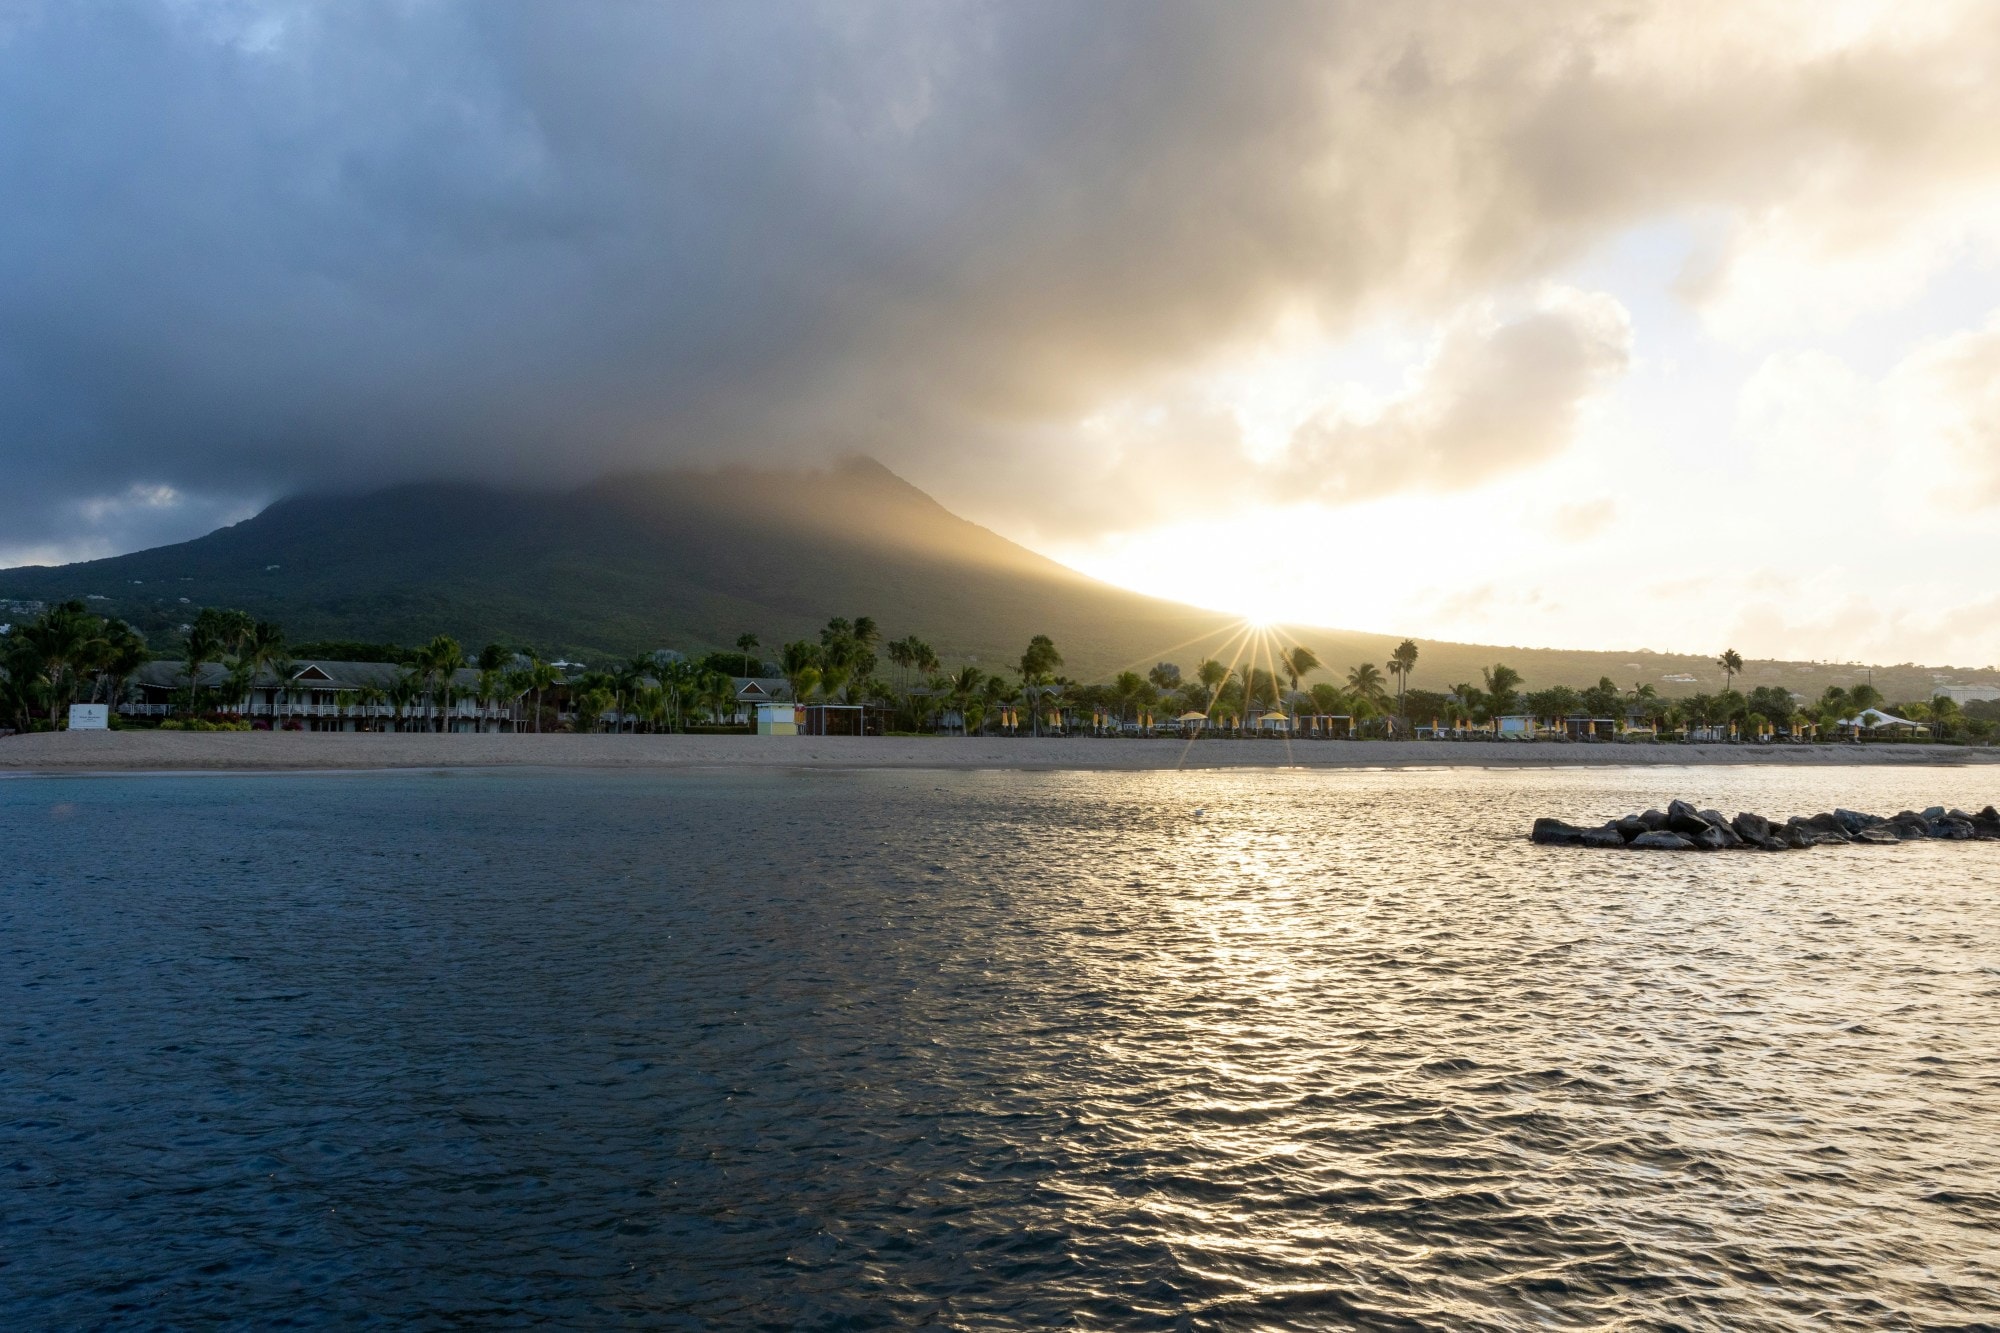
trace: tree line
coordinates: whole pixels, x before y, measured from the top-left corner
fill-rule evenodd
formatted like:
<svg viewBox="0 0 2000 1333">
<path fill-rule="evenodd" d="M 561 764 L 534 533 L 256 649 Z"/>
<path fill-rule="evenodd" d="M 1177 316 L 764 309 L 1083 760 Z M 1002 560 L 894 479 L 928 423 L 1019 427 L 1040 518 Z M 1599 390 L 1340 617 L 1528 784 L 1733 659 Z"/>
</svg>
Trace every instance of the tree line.
<svg viewBox="0 0 2000 1333">
<path fill-rule="evenodd" d="M 1207 657 L 1187 669 L 1167 661 L 1085 682 L 1063 674 L 1064 657 L 1049 635 L 1035 635 L 1009 670 L 990 672 L 974 662 L 951 666 L 915 634 L 887 642 L 869 616 L 831 618 L 815 638 L 786 642 L 769 663 L 754 632 L 738 636 L 734 652 L 714 651 L 695 659 L 664 649 L 596 669 L 569 670 L 528 651 L 491 642 L 470 658 L 456 639 L 441 634 L 420 647 L 321 641 L 290 646 L 279 626 L 225 608 L 204 608 L 181 635 L 176 726 L 233 725 L 258 679 L 289 680 L 300 658 L 379 661 L 396 667 L 393 677 L 344 694 L 361 726 L 442 729 L 462 702 L 526 707 L 520 724 L 540 732 L 569 715 L 569 725 L 585 730 L 667 731 L 726 722 L 739 710 L 735 677 L 781 676 L 795 701 L 869 705 L 887 711 L 894 730 L 979 732 L 1001 708 L 1022 711 L 1027 728 L 1039 732 L 1053 715 L 1067 728 L 1102 718 L 1127 727 L 1148 716 L 1161 723 L 1194 712 L 1221 729 L 1253 729 L 1266 714 L 1346 716 L 1360 733 L 1406 734 L 1411 724 L 1467 727 L 1522 713 L 1546 720 L 1582 716 L 1643 723 L 1667 732 L 1689 727 L 1823 729 L 1885 701 L 1872 686 L 1829 687 L 1819 699 L 1803 703 L 1781 687 L 1732 688 L 1744 662 L 1732 649 L 1717 659 L 1728 684 L 1722 692 L 1667 698 L 1644 682 L 1623 690 L 1607 677 L 1584 689 L 1559 685 L 1528 691 L 1520 671 L 1500 663 L 1441 691 L 1411 686 L 1421 650 L 1405 638 L 1381 665 L 1367 661 L 1313 682 L 1326 665 L 1306 646 L 1273 647 L 1259 661 Z M 153 657 L 136 629 L 69 600 L 0 637 L 0 718 L 20 730 L 59 725 L 70 702 L 121 702 L 135 673 Z M 1944 738 L 1990 736 L 1995 720 L 1942 696 L 1893 706 Z"/>
</svg>

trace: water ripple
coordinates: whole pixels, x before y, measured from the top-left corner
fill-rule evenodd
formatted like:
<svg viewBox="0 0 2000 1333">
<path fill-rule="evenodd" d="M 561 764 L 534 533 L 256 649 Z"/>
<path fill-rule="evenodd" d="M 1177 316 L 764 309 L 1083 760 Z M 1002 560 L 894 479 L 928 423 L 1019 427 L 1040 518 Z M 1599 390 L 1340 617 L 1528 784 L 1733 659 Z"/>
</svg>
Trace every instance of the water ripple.
<svg viewBox="0 0 2000 1333">
<path fill-rule="evenodd" d="M 10 1328 L 303 1326 L 669 1328 L 1991 1328 L 2000 1307 L 2000 846 L 1829 847 L 1785 857 L 1654 857 L 1533 847 L 1520 834 L 1540 813 L 1589 823 L 1682 794 L 1733 810 L 1987 804 L 1977 769 L 1037 774 L 414 774 L 8 780 L 0 791 L 0 995 L 0 1307 Z"/>
</svg>

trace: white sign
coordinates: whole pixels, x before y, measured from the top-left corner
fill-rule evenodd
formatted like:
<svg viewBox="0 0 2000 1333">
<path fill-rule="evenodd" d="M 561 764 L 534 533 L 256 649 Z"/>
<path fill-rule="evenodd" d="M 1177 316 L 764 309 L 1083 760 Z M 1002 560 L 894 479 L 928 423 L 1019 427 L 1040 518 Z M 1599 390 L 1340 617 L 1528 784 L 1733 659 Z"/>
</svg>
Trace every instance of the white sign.
<svg viewBox="0 0 2000 1333">
<path fill-rule="evenodd" d="M 73 731 L 84 730 L 108 730 L 109 705 L 103 704 L 71 704 L 69 712 L 69 729 Z"/>
</svg>

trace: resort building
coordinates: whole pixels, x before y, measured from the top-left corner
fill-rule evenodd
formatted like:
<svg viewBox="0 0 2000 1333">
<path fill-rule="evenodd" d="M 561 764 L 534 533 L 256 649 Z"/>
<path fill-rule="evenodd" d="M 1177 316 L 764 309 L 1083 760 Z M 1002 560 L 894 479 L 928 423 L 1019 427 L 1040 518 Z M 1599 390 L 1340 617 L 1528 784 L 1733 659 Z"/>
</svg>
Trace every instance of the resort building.
<svg viewBox="0 0 2000 1333">
<path fill-rule="evenodd" d="M 218 664 L 204 664 L 195 683 L 193 706 L 197 716 L 222 716 L 249 721 L 257 729 L 328 731 L 425 731 L 480 732 L 515 730 L 518 696 L 491 699 L 479 698 L 480 673 L 469 668 L 455 671 L 446 690 L 412 688 L 407 669 L 394 663 L 317 661 L 294 662 L 283 677 L 264 669 L 250 679 L 246 693 L 232 698 L 228 669 Z M 145 664 L 132 676 L 128 700 L 117 705 L 120 716 L 168 718 L 189 714 L 191 687 L 185 664 L 158 660 Z"/>
</svg>

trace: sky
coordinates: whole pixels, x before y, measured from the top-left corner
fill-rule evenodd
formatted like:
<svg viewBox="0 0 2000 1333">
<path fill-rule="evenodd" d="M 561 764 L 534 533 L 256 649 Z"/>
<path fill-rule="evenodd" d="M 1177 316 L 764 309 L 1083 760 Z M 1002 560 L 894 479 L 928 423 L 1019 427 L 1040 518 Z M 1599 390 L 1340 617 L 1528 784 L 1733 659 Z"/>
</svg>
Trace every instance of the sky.
<svg viewBox="0 0 2000 1333">
<path fill-rule="evenodd" d="M 2000 660 L 2000 55 L 2000 6 L 1989 3 L 1173 3 L 428 3 L 423 0 L 0 0 L 0 566 L 84 559 L 196 536 L 285 494 L 435 477 L 554 486 L 629 467 L 876 457 L 963 514 L 1100 578 L 1253 617 L 1464 641 L 1982 666 Z"/>
</svg>

